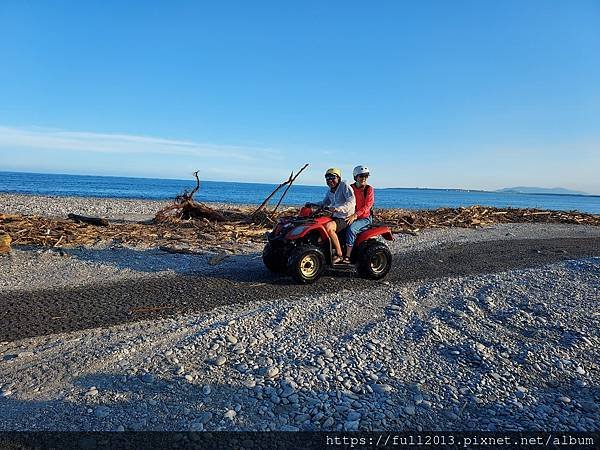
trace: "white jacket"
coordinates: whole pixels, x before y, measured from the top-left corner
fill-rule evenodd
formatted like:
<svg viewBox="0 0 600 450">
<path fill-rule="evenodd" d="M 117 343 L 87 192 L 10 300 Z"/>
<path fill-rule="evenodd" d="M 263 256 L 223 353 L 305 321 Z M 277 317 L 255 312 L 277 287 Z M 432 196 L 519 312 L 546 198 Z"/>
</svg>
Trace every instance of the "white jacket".
<svg viewBox="0 0 600 450">
<path fill-rule="evenodd" d="M 356 202 L 353 190 L 351 188 L 345 181 L 340 181 L 334 193 L 328 187 L 326 195 L 323 201 L 318 203 L 321 206 L 327 206 L 335 208 L 337 210 L 333 213 L 333 217 L 338 218 L 346 218 L 353 214 L 355 211 Z"/>
</svg>

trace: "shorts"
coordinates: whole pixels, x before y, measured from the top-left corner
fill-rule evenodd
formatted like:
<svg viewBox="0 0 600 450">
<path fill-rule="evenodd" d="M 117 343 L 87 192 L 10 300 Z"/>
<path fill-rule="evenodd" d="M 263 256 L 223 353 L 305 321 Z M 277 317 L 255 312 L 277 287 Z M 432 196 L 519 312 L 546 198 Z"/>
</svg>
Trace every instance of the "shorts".
<svg viewBox="0 0 600 450">
<path fill-rule="evenodd" d="M 336 224 L 336 232 L 339 232 L 345 229 L 348 225 L 345 218 L 333 218 Z"/>
</svg>

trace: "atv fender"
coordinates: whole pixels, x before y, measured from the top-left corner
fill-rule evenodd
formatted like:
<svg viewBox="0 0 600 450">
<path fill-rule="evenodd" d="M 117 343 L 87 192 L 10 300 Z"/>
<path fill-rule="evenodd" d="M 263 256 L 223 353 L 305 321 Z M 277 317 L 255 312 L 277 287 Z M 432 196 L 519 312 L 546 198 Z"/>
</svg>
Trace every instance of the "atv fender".
<svg viewBox="0 0 600 450">
<path fill-rule="evenodd" d="M 318 224 L 308 224 L 306 225 L 301 225 L 296 227 L 287 233 L 285 237 L 286 240 L 297 240 L 306 237 L 310 233 L 316 230 L 319 234 L 323 240 L 327 240 L 328 236 L 326 231 L 322 225 Z"/>
<path fill-rule="evenodd" d="M 378 226 L 376 227 L 370 228 L 363 232 L 359 234 L 354 245 L 357 246 L 363 242 L 369 239 L 374 238 L 381 235 L 385 239 L 391 241 L 393 240 L 393 236 L 389 227 L 383 226 Z"/>
</svg>

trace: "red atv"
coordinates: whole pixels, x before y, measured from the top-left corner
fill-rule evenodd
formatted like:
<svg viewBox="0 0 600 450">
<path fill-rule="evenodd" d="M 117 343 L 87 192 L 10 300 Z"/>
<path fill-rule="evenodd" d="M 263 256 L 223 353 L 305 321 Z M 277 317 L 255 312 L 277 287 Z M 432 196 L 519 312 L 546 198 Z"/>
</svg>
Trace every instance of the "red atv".
<svg viewBox="0 0 600 450">
<path fill-rule="evenodd" d="M 331 213 L 325 208 L 314 209 L 305 206 L 301 208 L 298 217 L 282 217 L 272 231 L 267 234 L 268 241 L 263 251 L 262 257 L 265 265 L 272 273 L 289 273 L 298 283 L 309 284 L 319 279 L 327 267 L 337 270 L 356 269 L 361 276 L 372 279 L 381 279 L 388 273 L 391 267 L 392 259 L 391 253 L 386 244 L 379 239 L 380 235 L 387 240 L 394 240 L 389 227 L 383 226 L 369 227 L 358 235 L 351 254 L 351 264 L 344 263 L 332 264 L 333 246 L 324 227 L 326 223 L 331 221 Z M 344 252 L 345 230 L 338 234 Z"/>
</svg>

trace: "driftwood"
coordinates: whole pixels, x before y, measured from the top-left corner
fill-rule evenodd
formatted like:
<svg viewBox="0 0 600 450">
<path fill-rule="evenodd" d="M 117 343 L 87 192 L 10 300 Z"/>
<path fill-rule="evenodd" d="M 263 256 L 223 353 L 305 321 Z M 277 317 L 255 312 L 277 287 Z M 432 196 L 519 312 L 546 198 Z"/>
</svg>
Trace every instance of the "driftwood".
<svg viewBox="0 0 600 450">
<path fill-rule="evenodd" d="M 561 211 L 541 211 L 536 209 L 500 208 L 477 206 L 454 208 L 441 208 L 434 210 L 426 210 L 414 211 L 398 209 L 384 209 L 376 210 L 375 220 L 390 226 L 393 232 L 413 234 L 427 228 L 439 228 L 452 227 L 477 228 L 499 223 L 532 223 L 536 222 L 553 223 L 562 223 L 600 225 L 600 215 L 587 214 L 574 211 L 567 212 Z"/>
<path fill-rule="evenodd" d="M 92 225 L 99 226 L 108 226 L 110 222 L 106 219 L 93 217 L 89 217 L 70 213 L 67 218 L 76 222 L 85 223 Z"/>
<path fill-rule="evenodd" d="M 206 219 L 221 222 L 227 219 L 219 212 L 202 203 L 196 202 L 193 197 L 200 187 L 200 182 L 197 170 L 194 174 L 196 181 L 196 185 L 192 191 L 188 193 L 187 191 L 177 196 L 174 203 L 157 212 L 154 219 L 155 223 L 167 222 L 175 220 Z"/>
<path fill-rule="evenodd" d="M 10 245 L 12 241 L 11 236 L 7 234 L 4 234 L 0 235 L 0 254 L 6 254 L 10 253 L 11 249 Z"/>
<path fill-rule="evenodd" d="M 105 227 L 99 227 L 67 220 L 36 216 L 25 216 L 18 214 L 0 214 L 0 236 L 7 235 L 11 238 L 13 246 L 26 245 L 60 248 L 113 244 L 142 248 L 162 248 L 166 251 L 186 253 L 199 253 L 207 250 L 230 254 L 239 252 L 242 247 L 250 242 L 263 243 L 265 233 L 272 227 L 259 223 L 252 223 L 251 218 L 255 208 L 240 207 L 222 210 L 225 221 L 219 222 L 205 218 L 194 220 L 182 220 L 172 217 L 169 221 L 150 223 L 112 223 Z M 414 211 L 398 209 L 375 209 L 375 222 L 389 226 L 394 233 L 418 234 L 422 229 L 451 227 L 478 228 L 497 223 L 568 223 L 600 226 L 600 215 L 587 214 L 578 212 L 546 211 L 531 209 L 505 209 L 477 206 L 466 208 L 442 208 L 435 210 Z M 275 214 L 273 219 L 286 215 L 296 215 L 297 208 Z"/>
<path fill-rule="evenodd" d="M 309 163 L 305 164 L 293 178 L 289 179 L 289 182 L 285 190 L 282 194 L 277 204 L 271 213 L 272 214 L 274 214 L 280 205 L 283 199 L 291 187 L 293 183 L 300 174 L 309 164 L 307 164 Z"/>
<path fill-rule="evenodd" d="M 307 163 L 301 168 L 295 176 L 293 170 L 287 180 L 279 184 L 272 192 L 261 204 L 252 214 L 252 219 L 260 223 L 269 222 L 273 222 L 273 216 L 291 186 L 296 179 L 300 174 L 309 164 Z M 286 190 L 283 193 L 276 206 L 271 213 L 263 212 L 266 207 L 268 203 L 279 190 L 285 186 L 287 186 Z"/>
</svg>

